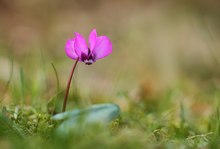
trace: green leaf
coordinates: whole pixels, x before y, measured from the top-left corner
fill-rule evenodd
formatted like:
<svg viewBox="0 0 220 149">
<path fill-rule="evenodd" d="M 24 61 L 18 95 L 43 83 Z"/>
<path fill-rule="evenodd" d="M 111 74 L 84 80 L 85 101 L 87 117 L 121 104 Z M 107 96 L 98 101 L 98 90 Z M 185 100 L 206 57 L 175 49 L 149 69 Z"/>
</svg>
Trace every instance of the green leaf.
<svg viewBox="0 0 220 149">
<path fill-rule="evenodd" d="M 0 113 L 0 136 L 4 137 L 7 136 L 13 136 L 13 137 L 15 136 L 21 138 L 25 137 L 24 136 L 23 134 L 15 124 L 13 124 L 11 120 L 2 113 Z"/>
<path fill-rule="evenodd" d="M 84 127 L 91 124 L 99 124 L 105 126 L 109 124 L 110 122 L 118 117 L 120 113 L 120 109 L 118 105 L 114 104 L 96 104 L 98 105 L 93 105 L 87 108 L 80 110 L 79 109 L 65 112 L 63 113 L 58 114 L 52 117 L 53 120 L 64 120 L 59 126 L 57 129 L 58 132 L 63 133 L 67 133 L 71 130 L 75 128 L 82 127 Z"/>
</svg>

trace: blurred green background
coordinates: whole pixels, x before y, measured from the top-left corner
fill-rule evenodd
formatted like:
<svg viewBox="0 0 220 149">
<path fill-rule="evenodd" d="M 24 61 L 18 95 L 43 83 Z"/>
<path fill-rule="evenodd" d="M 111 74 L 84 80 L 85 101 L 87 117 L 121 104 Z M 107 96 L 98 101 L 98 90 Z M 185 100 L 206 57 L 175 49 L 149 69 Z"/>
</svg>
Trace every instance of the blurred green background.
<svg viewBox="0 0 220 149">
<path fill-rule="evenodd" d="M 57 93 L 57 87 L 56 76 L 51 65 L 53 63 L 56 68 L 58 74 L 60 86 L 59 90 L 64 90 L 72 66 L 74 61 L 65 56 L 64 46 L 67 39 L 73 37 L 73 32 L 78 32 L 82 34 L 87 38 L 91 29 L 96 28 L 99 35 L 105 35 L 109 36 L 113 44 L 113 53 L 106 58 L 98 61 L 94 64 L 90 66 L 80 63 L 77 68 L 72 87 L 70 101 L 77 90 L 85 103 L 107 102 L 114 102 L 119 104 L 123 110 L 127 111 L 128 105 L 127 99 L 135 103 L 143 101 L 152 101 L 161 102 L 163 97 L 171 90 L 172 102 L 178 104 L 182 101 L 198 114 L 210 114 L 219 97 L 220 81 L 219 77 L 220 73 L 220 46 L 219 42 L 220 24 L 220 2 L 216 0 L 184 0 L 180 1 L 170 0 L 165 1 L 141 0 L 134 1 L 132 0 L 63 0 L 21 0 L 17 1 L 13 0 L 0 0 L 0 92 L 2 99 L 1 105 L 15 104 L 13 102 L 25 98 L 25 104 L 29 105 L 33 99 L 47 101 Z M 7 89 L 7 84 L 10 84 L 10 89 Z"/>
</svg>

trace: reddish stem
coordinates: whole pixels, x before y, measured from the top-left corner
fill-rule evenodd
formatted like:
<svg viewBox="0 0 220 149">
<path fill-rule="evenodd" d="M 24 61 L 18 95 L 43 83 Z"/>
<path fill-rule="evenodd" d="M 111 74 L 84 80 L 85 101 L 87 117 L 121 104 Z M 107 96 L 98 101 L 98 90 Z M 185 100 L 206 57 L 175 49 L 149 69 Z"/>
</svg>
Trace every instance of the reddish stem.
<svg viewBox="0 0 220 149">
<path fill-rule="evenodd" d="M 72 78 L 77 64 L 79 60 L 79 58 L 78 58 L 75 63 L 73 67 L 68 81 L 65 94 L 63 105 L 63 107 L 62 111 L 65 112 L 66 108 L 67 100 L 68 96 L 71 83 Z"/>
</svg>

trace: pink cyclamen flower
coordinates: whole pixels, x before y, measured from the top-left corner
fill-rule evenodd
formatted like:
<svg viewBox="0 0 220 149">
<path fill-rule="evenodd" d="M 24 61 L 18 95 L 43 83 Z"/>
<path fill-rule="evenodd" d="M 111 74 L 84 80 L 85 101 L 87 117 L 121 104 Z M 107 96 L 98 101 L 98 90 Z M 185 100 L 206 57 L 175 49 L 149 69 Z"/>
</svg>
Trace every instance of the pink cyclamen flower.
<svg viewBox="0 0 220 149">
<path fill-rule="evenodd" d="M 87 46 L 85 38 L 80 34 L 76 32 L 73 34 L 75 34 L 75 38 L 69 39 L 68 40 L 66 43 L 65 48 L 66 55 L 72 59 L 77 60 L 77 59 L 82 62 L 83 62 L 88 65 L 92 64 L 93 63 L 97 60 L 105 57 L 109 55 L 112 51 L 112 45 L 110 39 L 106 36 L 97 36 L 97 34 L 96 29 L 93 29 L 90 34 L 89 37 L 89 46 Z"/>
</svg>

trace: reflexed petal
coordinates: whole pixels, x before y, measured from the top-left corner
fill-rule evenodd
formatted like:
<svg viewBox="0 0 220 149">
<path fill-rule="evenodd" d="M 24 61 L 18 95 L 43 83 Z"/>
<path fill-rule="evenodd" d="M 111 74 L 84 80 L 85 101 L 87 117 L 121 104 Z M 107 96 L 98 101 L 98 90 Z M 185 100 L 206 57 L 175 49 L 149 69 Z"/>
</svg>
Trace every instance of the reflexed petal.
<svg viewBox="0 0 220 149">
<path fill-rule="evenodd" d="M 68 39 L 67 43 L 66 41 L 65 49 L 66 55 L 72 59 L 77 59 L 78 57 L 76 53 L 75 54 L 74 46 L 75 38 L 71 38 L 73 39 Z"/>
<path fill-rule="evenodd" d="M 101 36 L 97 37 L 95 46 L 92 52 L 95 56 L 95 60 L 103 58 L 109 55 L 112 51 L 112 45 L 110 39 L 106 36 Z"/>
<path fill-rule="evenodd" d="M 78 33 L 75 33 L 75 37 L 76 36 L 74 45 L 75 51 L 79 58 L 81 59 L 81 54 L 83 53 L 88 54 L 88 48 L 86 44 L 86 41 L 83 36 Z"/>
<path fill-rule="evenodd" d="M 90 50 L 92 51 L 94 48 L 96 42 L 97 34 L 96 29 L 93 29 L 90 34 L 89 36 Z"/>
</svg>

